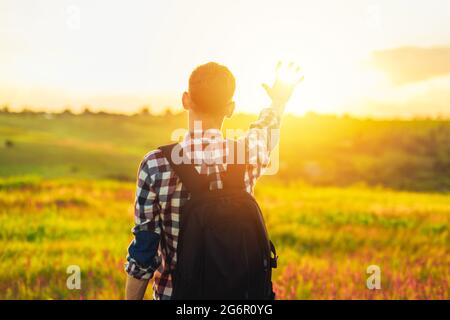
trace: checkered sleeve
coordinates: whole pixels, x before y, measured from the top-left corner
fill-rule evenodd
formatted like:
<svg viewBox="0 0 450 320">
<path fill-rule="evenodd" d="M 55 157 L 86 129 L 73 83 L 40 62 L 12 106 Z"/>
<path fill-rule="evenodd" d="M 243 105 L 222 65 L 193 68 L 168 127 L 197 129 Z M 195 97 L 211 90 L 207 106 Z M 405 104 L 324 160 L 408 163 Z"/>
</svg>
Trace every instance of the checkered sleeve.
<svg viewBox="0 0 450 320">
<path fill-rule="evenodd" d="M 246 184 L 248 189 L 252 189 L 257 178 L 259 178 L 263 173 L 264 168 L 268 166 L 270 159 L 270 154 L 279 141 L 280 115 L 274 108 L 267 108 L 262 110 L 257 120 L 250 125 L 250 128 L 245 138 L 246 151 L 248 159 L 248 167 L 245 179 L 246 179 Z"/>
<path fill-rule="evenodd" d="M 145 157 L 140 166 L 138 172 L 135 202 L 135 225 L 132 231 L 134 235 L 134 239 L 129 246 L 128 251 L 127 261 L 125 265 L 125 271 L 132 276 L 138 279 L 150 279 L 155 271 L 161 263 L 161 257 L 157 254 L 161 232 L 160 225 L 160 207 L 156 191 L 154 188 L 152 177 L 156 168 L 150 167 L 152 154 L 150 154 Z"/>
</svg>

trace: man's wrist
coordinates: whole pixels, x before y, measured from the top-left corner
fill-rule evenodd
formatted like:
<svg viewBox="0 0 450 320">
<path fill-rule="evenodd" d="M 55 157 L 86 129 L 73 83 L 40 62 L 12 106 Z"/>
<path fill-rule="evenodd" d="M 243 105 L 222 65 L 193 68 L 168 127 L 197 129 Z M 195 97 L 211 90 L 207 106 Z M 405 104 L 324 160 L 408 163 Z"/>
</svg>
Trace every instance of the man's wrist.
<svg viewBox="0 0 450 320">
<path fill-rule="evenodd" d="M 130 275 L 128 275 L 127 278 L 125 292 L 126 290 L 126 297 L 125 295 L 126 300 L 142 300 L 145 294 L 146 289 L 149 281 L 148 279 L 137 279 Z"/>
<path fill-rule="evenodd" d="M 278 101 L 272 101 L 271 108 L 275 109 L 279 114 L 280 116 L 283 113 L 286 105 L 286 102 Z"/>
</svg>

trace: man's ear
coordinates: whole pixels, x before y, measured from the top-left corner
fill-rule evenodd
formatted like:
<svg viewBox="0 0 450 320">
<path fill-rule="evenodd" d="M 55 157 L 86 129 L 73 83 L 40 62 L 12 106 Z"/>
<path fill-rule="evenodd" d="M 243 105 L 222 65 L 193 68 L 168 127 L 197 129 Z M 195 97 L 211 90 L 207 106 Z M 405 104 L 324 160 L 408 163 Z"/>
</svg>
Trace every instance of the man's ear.
<svg viewBox="0 0 450 320">
<path fill-rule="evenodd" d="M 182 96 L 182 100 L 183 108 L 186 110 L 190 110 L 191 108 L 191 100 L 188 92 L 185 91 Z"/>
<path fill-rule="evenodd" d="M 226 112 L 225 116 L 228 118 L 230 118 L 233 114 L 235 107 L 235 103 L 234 101 L 230 101 L 232 102 L 228 103 Z"/>
</svg>

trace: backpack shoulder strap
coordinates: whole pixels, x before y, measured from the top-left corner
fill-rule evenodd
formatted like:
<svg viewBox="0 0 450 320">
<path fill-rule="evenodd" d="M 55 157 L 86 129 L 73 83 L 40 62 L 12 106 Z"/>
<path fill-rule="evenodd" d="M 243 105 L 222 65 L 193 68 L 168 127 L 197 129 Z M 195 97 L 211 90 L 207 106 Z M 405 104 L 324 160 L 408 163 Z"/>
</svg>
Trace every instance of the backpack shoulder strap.
<svg viewBox="0 0 450 320">
<path fill-rule="evenodd" d="M 238 141 L 234 140 L 229 140 L 227 141 L 229 148 L 229 152 L 232 152 L 232 156 L 233 162 L 231 163 L 227 163 L 227 167 L 226 171 L 222 175 L 225 190 L 226 189 L 245 189 L 245 172 L 247 167 L 245 163 L 238 163 L 238 159 L 239 159 L 238 155 L 239 149 Z"/>
<path fill-rule="evenodd" d="M 186 187 L 190 193 L 199 193 L 204 192 L 209 190 L 209 181 L 207 177 L 199 174 L 195 168 L 195 164 L 185 164 L 187 163 L 176 164 L 173 162 L 172 153 L 177 143 L 171 144 L 158 147 L 162 152 L 164 156 L 168 161 L 171 167 L 174 171 L 181 181 Z"/>
</svg>

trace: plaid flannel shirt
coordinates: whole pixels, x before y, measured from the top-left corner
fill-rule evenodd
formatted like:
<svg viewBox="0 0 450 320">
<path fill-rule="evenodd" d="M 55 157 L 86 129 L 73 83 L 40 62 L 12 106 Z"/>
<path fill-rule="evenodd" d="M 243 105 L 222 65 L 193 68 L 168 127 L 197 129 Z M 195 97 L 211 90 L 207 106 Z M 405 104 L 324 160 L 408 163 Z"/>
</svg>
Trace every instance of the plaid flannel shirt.
<svg viewBox="0 0 450 320">
<path fill-rule="evenodd" d="M 179 229 L 180 209 L 189 198 L 189 193 L 170 167 L 169 163 L 159 149 L 148 153 L 141 162 L 138 173 L 135 203 L 135 226 L 132 230 L 134 238 L 129 247 L 125 269 L 128 274 L 138 279 L 151 279 L 154 274 L 153 298 L 157 300 L 162 299 L 170 299 L 172 292 L 171 272 L 176 268 L 176 254 Z M 207 130 L 208 135 L 194 128 L 193 132 L 188 133 L 180 144 L 183 151 L 194 164 L 197 171 L 201 174 L 213 175 L 211 178 L 210 189 L 222 189 L 220 173 L 226 170 L 226 157 L 229 151 L 227 141 L 222 136 L 220 130 Z M 262 110 L 257 121 L 252 124 L 244 139 L 247 170 L 244 178 L 247 192 L 252 193 L 256 180 L 268 164 L 271 150 L 278 141 L 272 141 L 278 136 L 271 134 L 273 129 L 279 129 L 280 118 L 277 112 L 270 107 Z"/>
</svg>

